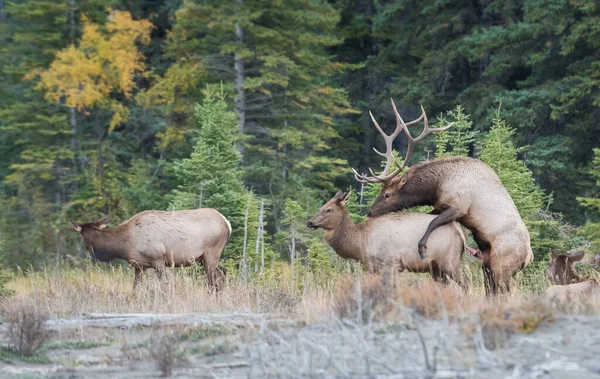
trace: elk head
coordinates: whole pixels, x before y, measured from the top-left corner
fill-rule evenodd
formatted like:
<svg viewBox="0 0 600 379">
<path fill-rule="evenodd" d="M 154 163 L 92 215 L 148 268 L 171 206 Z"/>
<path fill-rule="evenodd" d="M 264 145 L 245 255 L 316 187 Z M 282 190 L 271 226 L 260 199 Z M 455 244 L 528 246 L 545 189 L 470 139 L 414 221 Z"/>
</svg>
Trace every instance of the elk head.
<svg viewBox="0 0 600 379">
<path fill-rule="evenodd" d="M 374 148 L 375 152 L 386 159 L 386 164 L 381 174 L 377 175 L 369 168 L 371 176 L 361 175 L 353 168 L 356 180 L 362 183 L 381 183 L 381 190 L 370 210 L 369 217 L 374 217 L 405 208 L 405 204 L 417 204 L 430 197 L 431 188 L 426 188 L 427 184 L 421 179 L 412 177 L 411 170 L 400 177 L 398 176 L 406 166 L 413 152 L 415 145 L 429 134 L 433 132 L 444 131 L 453 125 L 451 124 L 438 128 L 429 129 L 427 115 L 421 105 L 422 113 L 420 117 L 407 123 L 404 122 L 392 99 L 392 105 L 396 120 L 396 128 L 391 135 L 386 135 L 370 111 L 369 114 L 375 126 L 384 139 L 386 146 L 386 154 L 382 153 Z M 403 129 L 406 133 L 408 142 L 406 154 L 402 164 L 395 161 L 392 154 L 392 144 Z M 420 135 L 414 139 L 410 133 L 407 127 L 421 121 L 424 120 L 424 128 Z M 393 172 L 389 173 L 394 163 L 397 167 Z"/>
<path fill-rule="evenodd" d="M 346 211 L 345 206 L 350 197 L 351 192 L 345 193 L 339 190 L 334 197 L 322 206 L 318 213 L 313 216 L 306 224 L 308 228 L 313 229 L 321 228 L 327 230 L 332 230 L 338 227 L 342 221 Z"/>
<path fill-rule="evenodd" d="M 80 233 L 81 236 L 82 244 L 90 254 L 92 257 L 97 259 L 101 261 L 108 261 L 112 259 L 112 258 L 101 256 L 99 256 L 99 252 L 94 250 L 93 244 L 90 240 L 90 232 L 97 230 L 103 230 L 108 228 L 109 224 L 110 217 L 107 215 L 94 222 L 83 224 L 79 224 L 71 220 L 69 220 L 74 230 Z"/>
<path fill-rule="evenodd" d="M 581 260 L 584 256 L 584 251 L 579 250 L 567 255 L 568 254 L 556 254 L 550 251 L 549 263 L 549 267 L 546 272 L 550 280 L 552 280 L 555 284 L 566 285 L 580 282 L 581 279 L 574 269 L 573 264 L 576 262 Z"/>
</svg>

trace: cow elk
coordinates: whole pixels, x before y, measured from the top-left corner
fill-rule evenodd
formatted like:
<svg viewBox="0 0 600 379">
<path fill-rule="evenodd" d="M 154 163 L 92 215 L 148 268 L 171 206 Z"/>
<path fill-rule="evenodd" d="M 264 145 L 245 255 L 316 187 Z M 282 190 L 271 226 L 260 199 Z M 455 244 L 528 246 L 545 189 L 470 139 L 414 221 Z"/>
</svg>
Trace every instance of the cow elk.
<svg viewBox="0 0 600 379">
<path fill-rule="evenodd" d="M 401 271 L 406 270 L 412 272 L 429 272 L 435 280 L 446 282 L 448 278 L 459 281 L 460 259 L 465 247 L 465 238 L 458 223 L 449 223 L 437 229 L 431 238 L 429 255 L 424 261 L 418 256 L 417 241 L 435 216 L 423 213 L 403 213 L 391 214 L 374 219 L 369 219 L 356 225 L 349 216 L 346 205 L 350 195 L 339 191 L 333 198 L 323 205 L 319 212 L 307 222 L 307 226 L 312 229 L 321 228 L 325 230 L 325 239 L 341 258 L 357 260 L 370 272 L 378 272 L 382 269 L 392 267 Z"/>
<path fill-rule="evenodd" d="M 134 290 L 141 281 L 143 271 L 149 268 L 155 269 L 157 277 L 161 279 L 164 275 L 165 267 L 174 267 L 189 266 L 201 261 L 205 269 L 209 288 L 219 290 L 224 284 L 224 275 L 217 265 L 222 252 L 225 248 L 232 231 L 229 221 L 215 209 L 206 208 L 204 209 L 173 211 L 146 211 L 139 213 L 114 228 L 108 228 L 109 217 L 107 216 L 95 222 L 84 224 L 78 224 L 72 221 L 73 227 L 81 236 L 83 244 L 93 258 L 105 262 L 115 259 L 123 259 L 135 268 Z"/>
<path fill-rule="evenodd" d="M 550 251 L 549 266 L 546 272 L 549 278 L 555 285 L 551 286 L 545 291 L 546 298 L 552 301 L 565 302 L 571 300 L 585 300 L 599 293 L 600 287 L 597 281 L 593 279 L 583 281 L 574 268 L 574 264 L 583 260 L 585 253 L 581 249 L 567 254 L 556 254 Z"/>
<path fill-rule="evenodd" d="M 372 176 L 360 175 L 354 170 L 356 179 L 363 183 L 381 183 L 381 190 L 370 210 L 369 217 L 376 217 L 415 206 L 429 205 L 433 207 L 436 214 L 418 241 L 418 250 L 421 257 L 425 258 L 430 247 L 428 241 L 431 235 L 437 228 L 455 221 L 459 222 L 471 231 L 481 253 L 487 294 L 508 291 L 510 278 L 533 260 L 529 233 L 512 199 L 491 167 L 477 159 L 466 157 L 453 157 L 437 159 L 410 167 L 406 173 L 399 175 L 410 160 L 415 144 L 431 133 L 445 130 L 452 125 L 430 130 L 424 108 L 419 119 L 405 123 L 401 117 L 392 101 L 396 122 L 396 129 L 390 136 L 386 135 L 372 115 L 371 117 L 378 131 L 384 136 L 387 150 L 385 154 L 375 150 L 379 155 L 386 157 L 387 163 L 382 173 L 377 175 L 370 170 Z M 402 130 L 407 134 L 408 144 L 406 155 L 401 165 L 396 163 L 397 168 L 390 173 L 394 160 L 392 154 L 392 143 Z M 407 127 L 422 120 L 425 128 L 418 137 L 413 138 Z"/>
</svg>

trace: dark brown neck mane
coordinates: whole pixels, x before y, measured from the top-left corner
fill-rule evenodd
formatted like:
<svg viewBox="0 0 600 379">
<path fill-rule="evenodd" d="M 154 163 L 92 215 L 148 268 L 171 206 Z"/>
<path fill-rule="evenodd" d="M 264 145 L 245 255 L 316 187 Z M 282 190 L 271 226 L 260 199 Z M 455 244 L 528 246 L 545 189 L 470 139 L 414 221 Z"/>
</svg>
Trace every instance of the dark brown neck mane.
<svg viewBox="0 0 600 379">
<path fill-rule="evenodd" d="M 364 240 L 361 225 L 356 225 L 348 215 L 347 211 L 344 211 L 341 222 L 336 229 L 327 230 L 325 234 L 325 238 L 327 242 L 335 251 L 341 257 L 348 259 L 353 259 L 366 265 L 366 258 L 363 253 L 364 249 Z"/>
<path fill-rule="evenodd" d="M 120 259 L 128 260 L 128 242 L 125 236 L 124 231 L 117 227 L 118 228 L 103 230 L 89 229 L 84 232 L 84 244 L 92 246 L 95 258 L 101 261 L 108 261 L 119 258 Z"/>
</svg>

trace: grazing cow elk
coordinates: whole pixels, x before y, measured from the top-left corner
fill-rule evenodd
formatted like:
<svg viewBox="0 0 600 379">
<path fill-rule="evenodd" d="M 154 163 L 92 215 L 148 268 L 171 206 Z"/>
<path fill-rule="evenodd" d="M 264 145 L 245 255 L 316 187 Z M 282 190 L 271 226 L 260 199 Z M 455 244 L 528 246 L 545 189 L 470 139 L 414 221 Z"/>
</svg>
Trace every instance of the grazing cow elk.
<svg viewBox="0 0 600 379">
<path fill-rule="evenodd" d="M 357 260 L 370 272 L 378 272 L 383 268 L 392 267 L 413 272 L 429 272 L 435 280 L 446 281 L 448 277 L 459 282 L 460 260 L 465 247 L 465 238 L 458 223 L 449 223 L 439 228 L 433 233 L 430 244 L 430 253 L 424 261 L 419 256 L 416 244 L 420 235 L 424 232 L 434 216 L 423 213 L 403 213 L 391 214 L 374 219 L 370 219 L 355 225 L 347 213 L 346 204 L 350 195 L 340 191 L 323 206 L 316 215 L 307 222 L 307 226 L 312 229 L 321 228 L 325 230 L 325 239 L 341 258 Z"/>
<path fill-rule="evenodd" d="M 226 246 L 232 230 L 229 221 L 215 209 L 206 208 L 204 209 L 173 211 L 146 211 L 139 213 L 114 228 L 108 228 L 109 217 L 107 216 L 95 222 L 84 224 L 78 224 L 71 221 L 75 230 L 80 233 L 85 247 L 94 259 L 105 262 L 115 259 L 124 259 L 135 268 L 134 290 L 141 281 L 143 269 L 154 268 L 159 279 L 163 277 L 166 266 L 174 267 L 189 266 L 200 261 L 206 270 L 209 287 L 219 290 L 224 284 L 224 275 L 217 265 L 222 252 Z"/>
<path fill-rule="evenodd" d="M 454 157 L 437 159 L 413 166 L 403 176 L 398 176 L 407 164 L 413 151 L 414 145 L 430 133 L 447 129 L 452 125 L 430 130 L 424 108 L 418 119 L 405 124 L 392 101 L 397 125 L 395 131 L 389 136 L 384 133 L 371 113 L 371 117 L 378 131 L 384 136 L 387 152 L 383 154 L 375 150 L 380 155 L 386 157 L 387 163 L 382 173 L 377 175 L 370 171 L 373 176 L 360 175 L 354 170 L 356 179 L 363 183 L 381 183 L 381 190 L 370 210 L 369 216 L 374 217 L 415 206 L 426 205 L 434 206 L 436 214 L 418 242 L 419 253 L 423 259 L 427 255 L 429 237 L 436 228 L 454 221 L 458 221 L 472 232 L 475 240 L 481 252 L 487 293 L 509 290 L 509 279 L 533 260 L 533 254 L 528 231 L 512 199 L 491 167 L 477 159 L 466 157 Z M 392 142 L 403 129 L 409 142 L 403 164 L 389 174 L 393 162 L 392 151 Z M 418 137 L 412 138 L 408 126 L 424 120 L 424 130 Z"/>
</svg>

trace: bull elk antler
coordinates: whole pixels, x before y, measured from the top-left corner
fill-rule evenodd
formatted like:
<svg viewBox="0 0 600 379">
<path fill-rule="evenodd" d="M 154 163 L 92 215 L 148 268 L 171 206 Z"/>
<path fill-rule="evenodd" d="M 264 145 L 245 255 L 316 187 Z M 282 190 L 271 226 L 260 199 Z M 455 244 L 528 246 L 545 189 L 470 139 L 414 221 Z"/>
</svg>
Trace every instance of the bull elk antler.
<svg viewBox="0 0 600 379">
<path fill-rule="evenodd" d="M 401 117 L 392 98 L 391 102 L 396 120 L 396 128 L 391 135 L 385 134 L 371 112 L 369 114 L 375 126 L 384 139 L 386 144 L 386 153 L 384 154 L 373 148 L 374 151 L 379 155 L 386 158 L 386 165 L 381 174 L 376 175 L 370 167 L 369 170 L 372 176 L 361 175 L 353 168 L 356 180 L 361 183 L 375 183 L 387 181 L 398 175 L 406 166 L 413 152 L 414 145 L 420 141 L 430 133 L 435 132 L 444 131 L 453 125 L 453 122 L 443 127 L 430 129 L 428 125 L 428 118 L 421 104 L 422 113 L 420 117 L 412 121 L 405 123 Z M 402 130 L 406 132 L 408 143 L 406 155 L 401 166 L 395 161 L 392 155 L 392 143 Z M 408 126 L 415 124 L 422 120 L 424 120 L 424 129 L 418 137 L 413 138 L 408 129 Z M 390 174 L 387 173 L 391 168 L 394 162 L 398 168 Z"/>
</svg>

